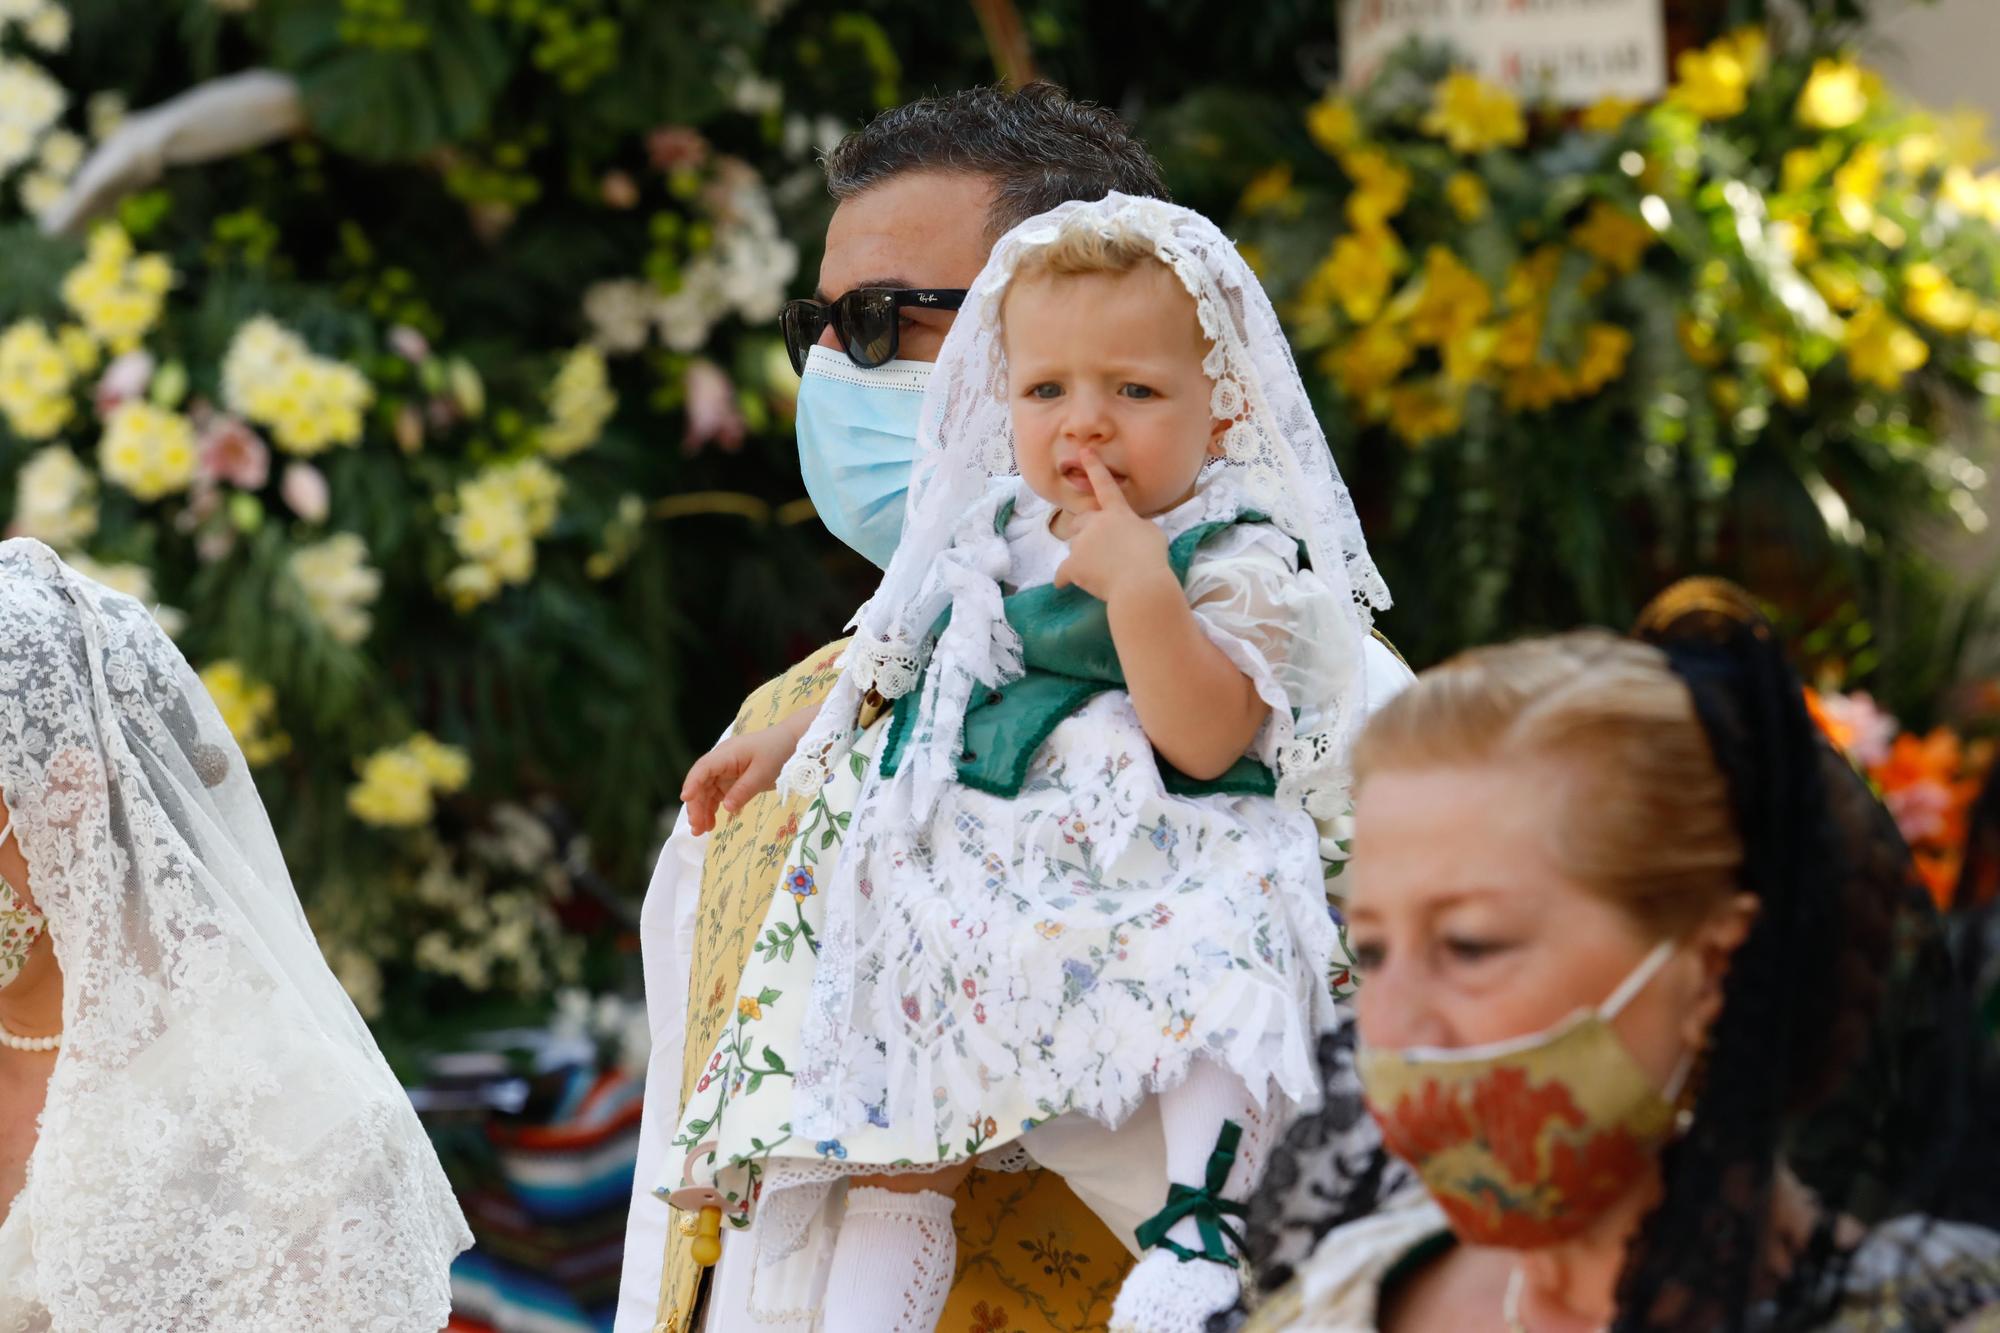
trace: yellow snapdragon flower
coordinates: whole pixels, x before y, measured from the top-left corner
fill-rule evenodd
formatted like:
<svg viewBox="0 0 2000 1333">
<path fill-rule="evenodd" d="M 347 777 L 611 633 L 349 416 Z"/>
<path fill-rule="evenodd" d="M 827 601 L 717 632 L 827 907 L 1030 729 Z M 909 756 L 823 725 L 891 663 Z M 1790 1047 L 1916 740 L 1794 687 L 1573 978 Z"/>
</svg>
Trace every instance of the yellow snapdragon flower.
<svg viewBox="0 0 2000 1333">
<path fill-rule="evenodd" d="M 1323 366 L 1334 374 L 1347 394 L 1358 401 L 1365 401 L 1394 381 L 1414 358 L 1414 349 L 1402 330 L 1388 321 L 1377 321 L 1356 333 L 1351 339 L 1329 351 L 1322 360 Z"/>
<path fill-rule="evenodd" d="M 1934 264 L 1923 262 L 1911 266 L 1904 272 L 1905 304 L 1911 314 L 1942 333 L 1961 333 L 1971 327 L 1978 313 L 1978 301 L 1974 294 L 1956 285 Z"/>
<path fill-rule="evenodd" d="M 1794 115 L 1800 124 L 1812 129 L 1837 130 L 1854 124 L 1865 114 L 1869 101 L 1864 72 L 1850 57 L 1826 57 L 1816 61 L 1797 102 Z"/>
<path fill-rule="evenodd" d="M 1390 426 L 1406 443 L 1415 446 L 1456 431 L 1462 422 L 1462 400 L 1442 384 L 1433 381 L 1428 383 L 1400 385 L 1389 391 L 1387 413 Z"/>
<path fill-rule="evenodd" d="M 1360 148 L 1341 154 L 1340 161 L 1343 169 L 1354 183 L 1355 189 L 1347 201 L 1346 210 L 1351 225 L 1358 231 L 1382 227 L 1404 207 L 1412 181 L 1409 173 L 1379 149 Z"/>
<path fill-rule="evenodd" d="M 1889 393 L 1899 390 L 1907 374 L 1920 368 L 1929 360 L 1929 348 L 1925 341 L 1878 302 L 1869 302 L 1848 320 L 1842 340 L 1850 368 L 1857 379 L 1866 381 Z"/>
<path fill-rule="evenodd" d="M 1310 107 L 1305 118 L 1309 134 L 1317 145 L 1330 154 L 1339 154 L 1359 143 L 1362 128 L 1351 103 L 1337 94 L 1330 93 Z"/>
<path fill-rule="evenodd" d="M 1444 192 L 1448 205 L 1462 222 L 1473 223 L 1485 216 L 1490 208 L 1490 199 L 1483 181 L 1473 172 L 1459 171 L 1446 180 Z"/>
<path fill-rule="evenodd" d="M 1629 273 L 1637 267 L 1644 254 L 1654 243 L 1655 233 L 1645 222 L 1613 204 L 1601 199 L 1593 202 L 1585 219 L 1571 235 L 1578 247 L 1620 273 Z"/>
<path fill-rule="evenodd" d="M 400 745 L 377 750 L 359 763 L 360 781 L 348 790 L 347 808 L 362 821 L 379 827 L 400 828 L 416 827 L 429 822 L 435 812 L 435 795 L 461 790 L 470 777 L 469 759 L 461 749 L 441 744 L 426 733 L 417 733 Z"/>
<path fill-rule="evenodd" d="M 1644 105 L 1639 101 L 1612 95 L 1601 98 L 1584 110 L 1580 117 L 1580 126 L 1589 131 L 1608 134 L 1615 133 L 1625 125 Z"/>
<path fill-rule="evenodd" d="M 1496 147 L 1517 146 L 1526 140 L 1526 123 L 1518 102 L 1511 92 L 1462 70 L 1448 75 L 1435 90 L 1433 104 L 1420 123 L 1425 132 L 1445 140 L 1454 151 L 1463 154 L 1480 153 Z"/>
<path fill-rule="evenodd" d="M 1716 40 L 1703 50 L 1682 52 L 1676 63 L 1677 82 L 1670 92 L 1669 100 L 1705 120 L 1720 120 L 1735 116 L 1745 108 L 1749 85 L 1765 71 L 1766 43 L 1762 28 L 1746 27 Z"/>
<path fill-rule="evenodd" d="M 1407 255 L 1393 233 L 1384 227 L 1347 233 L 1338 238 L 1314 285 L 1336 300 L 1348 319 L 1358 324 L 1370 322 L 1379 313 L 1394 277 L 1407 266 Z"/>
<path fill-rule="evenodd" d="M 1443 246 L 1433 246 L 1427 253 L 1419 291 L 1407 318 L 1410 338 L 1419 345 L 1439 346 L 1453 341 L 1487 318 L 1493 307 L 1492 294 L 1486 283 Z"/>
</svg>

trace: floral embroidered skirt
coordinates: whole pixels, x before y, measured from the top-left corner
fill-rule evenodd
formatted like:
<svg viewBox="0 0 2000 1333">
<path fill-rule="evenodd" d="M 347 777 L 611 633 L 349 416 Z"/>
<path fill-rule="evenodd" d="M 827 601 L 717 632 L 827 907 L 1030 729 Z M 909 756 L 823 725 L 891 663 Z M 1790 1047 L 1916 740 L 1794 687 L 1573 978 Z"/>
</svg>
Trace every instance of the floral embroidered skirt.
<svg viewBox="0 0 2000 1333">
<path fill-rule="evenodd" d="M 1101 747 L 1059 743 L 1075 727 L 1086 742 L 1103 742 L 1107 730 L 1080 715 L 1059 727 L 1016 800 L 959 791 L 963 805 L 935 817 L 962 845 L 969 821 L 1016 829 L 1032 825 L 1036 809 L 1089 861 L 1091 830 L 1120 824 L 1114 861 L 1092 867 L 1093 888 L 1014 893 L 1005 882 L 945 873 L 926 904 L 872 932 L 878 939 L 908 928 L 906 953 L 951 958 L 910 995 L 896 994 L 901 1014 L 949 1015 L 945 1028 L 978 1037 L 925 1053 L 922 1102 L 889 1096 L 888 1055 L 861 1061 L 844 1128 L 828 1138 L 794 1134 L 794 1089 L 825 928 L 828 890 L 840 857 L 882 854 L 849 838 L 849 816 L 885 723 L 863 735 L 850 770 L 840 773 L 804 808 L 737 993 L 735 1011 L 690 1092 L 657 1190 L 679 1208 L 719 1206 L 732 1226 L 747 1226 L 764 1191 L 883 1170 L 922 1170 L 968 1158 L 1026 1164 L 1016 1139 L 1051 1117 L 1077 1111 L 1114 1126 L 1144 1098 L 1177 1083 L 1196 1054 L 1222 1061 L 1258 1090 L 1273 1085 L 1293 1103 L 1313 1100 L 1312 1037 L 1332 1010 L 1327 978 L 1340 944 L 1324 902 L 1316 835 L 1302 813 L 1287 825 L 1269 800 L 1152 798 L 1158 787 L 1073 775 L 1064 755 Z M 870 910 L 894 912 L 897 899 L 879 875 L 871 883 Z M 980 865 L 1008 855 L 998 844 L 969 850 Z"/>
</svg>

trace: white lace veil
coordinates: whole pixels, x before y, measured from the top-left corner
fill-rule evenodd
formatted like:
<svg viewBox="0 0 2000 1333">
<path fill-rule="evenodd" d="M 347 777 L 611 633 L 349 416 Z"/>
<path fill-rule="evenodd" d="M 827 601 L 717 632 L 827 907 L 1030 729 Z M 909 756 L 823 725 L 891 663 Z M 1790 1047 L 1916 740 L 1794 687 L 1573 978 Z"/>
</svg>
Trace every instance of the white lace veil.
<svg viewBox="0 0 2000 1333">
<path fill-rule="evenodd" d="M 232 1333 L 301 1328 L 434 1333 L 449 1317 L 448 1263 L 471 1239 L 427 1138 L 368 1030 L 321 958 L 241 753 L 192 670 L 140 604 L 72 572 L 39 542 L 0 543 L 0 781 L 64 977 L 64 1035 L 23 1189 L 12 1204 L 0 1266 L 0 1329 L 81 1333 L 150 1328 Z"/>
<path fill-rule="evenodd" d="M 1163 201 L 1113 193 L 1095 202 L 1069 202 L 1014 228 L 997 243 L 944 342 L 925 395 L 901 541 L 876 594 L 859 610 L 845 672 L 780 781 L 784 791 L 817 790 L 850 741 L 853 717 L 869 690 L 890 699 L 914 689 L 928 652 L 930 627 L 946 605 L 953 605 L 955 628 L 970 602 L 995 613 L 986 627 L 964 626 L 959 636 L 987 640 L 972 646 L 973 678 L 989 686 L 1018 674 L 1020 647 L 1012 631 L 973 589 L 983 571 L 968 568 L 956 579 L 946 552 L 992 480 L 1016 473 L 1000 316 L 1005 293 L 1023 260 L 1066 234 L 1085 228 L 1145 240 L 1194 297 L 1203 332 L 1212 345 L 1202 367 L 1214 383 L 1212 410 L 1217 419 L 1232 420 L 1217 467 L 1235 471 L 1246 501 L 1307 549 L 1314 569 L 1351 609 L 1355 662 L 1375 611 L 1391 605 L 1268 296 L 1232 242 L 1206 217 Z M 1365 709 L 1358 690 L 1317 702 L 1281 761 L 1281 795 L 1340 789 L 1345 750 Z M 948 779 L 956 753 L 954 720 L 963 716 L 963 699 L 926 699 L 907 763 L 919 792 Z"/>
</svg>

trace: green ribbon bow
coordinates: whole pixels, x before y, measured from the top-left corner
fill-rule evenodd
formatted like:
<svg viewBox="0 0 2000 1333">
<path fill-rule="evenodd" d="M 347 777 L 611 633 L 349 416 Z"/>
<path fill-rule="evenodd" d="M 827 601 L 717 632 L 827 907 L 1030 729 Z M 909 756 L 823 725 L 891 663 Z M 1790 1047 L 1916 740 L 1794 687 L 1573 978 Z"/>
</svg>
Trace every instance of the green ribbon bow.
<svg viewBox="0 0 2000 1333">
<path fill-rule="evenodd" d="M 1236 1122 L 1225 1120 L 1207 1164 L 1204 1187 L 1197 1189 L 1177 1182 L 1170 1185 L 1166 1207 L 1136 1228 L 1135 1235 L 1142 1248 L 1164 1247 L 1184 1262 L 1200 1258 L 1237 1268 L 1238 1261 L 1223 1244 L 1225 1236 L 1240 1251 L 1248 1249 L 1243 1236 L 1223 1218 L 1248 1216 L 1246 1205 L 1223 1198 L 1221 1194 L 1235 1160 L 1243 1128 Z M 1196 1218 L 1203 1248 L 1197 1251 L 1168 1238 L 1167 1232 L 1188 1215 Z"/>
</svg>

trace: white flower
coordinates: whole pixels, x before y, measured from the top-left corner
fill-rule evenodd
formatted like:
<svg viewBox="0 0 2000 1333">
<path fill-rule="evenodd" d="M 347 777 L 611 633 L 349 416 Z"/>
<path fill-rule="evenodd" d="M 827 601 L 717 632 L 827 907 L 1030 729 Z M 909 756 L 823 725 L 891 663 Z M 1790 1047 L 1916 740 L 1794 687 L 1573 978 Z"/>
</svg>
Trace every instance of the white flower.
<svg viewBox="0 0 2000 1333">
<path fill-rule="evenodd" d="M 226 353 L 222 370 L 224 400 L 230 410 L 245 412 L 250 394 L 257 385 L 275 378 L 291 364 L 311 355 L 302 340 L 269 316 L 260 315 L 248 321 L 237 331 Z"/>
<path fill-rule="evenodd" d="M 94 474 L 66 447 L 58 445 L 38 451 L 20 470 L 17 481 L 13 534 L 36 538 L 61 551 L 87 540 L 97 531 L 98 515 Z"/>
<path fill-rule="evenodd" d="M 774 80 L 765 79 L 753 74 L 745 74 L 737 83 L 731 93 L 731 101 L 734 109 L 753 116 L 778 109 L 782 104 L 782 86 Z"/>
<path fill-rule="evenodd" d="M 686 353 L 696 351 L 704 345 L 713 326 L 727 311 L 727 300 L 722 289 L 722 272 L 712 251 L 696 258 L 683 269 L 681 288 L 655 305 L 654 315 L 658 323 L 662 342 L 671 350 Z"/>
<path fill-rule="evenodd" d="M 0 176 L 4 176 L 31 157 L 34 151 L 34 136 L 27 126 L 17 121 L 0 119 Z"/>
<path fill-rule="evenodd" d="M 156 367 L 153 355 L 141 348 L 118 356 L 107 366 L 94 391 L 94 404 L 100 416 L 109 416 L 119 405 L 144 395 Z"/>
<path fill-rule="evenodd" d="M 43 140 L 40 151 L 40 164 L 45 171 L 66 181 L 82 163 L 86 145 L 81 137 L 68 130 L 58 128 L 50 132 Z"/>
<path fill-rule="evenodd" d="M 638 351 L 646 345 L 649 335 L 649 321 L 658 299 L 657 290 L 649 283 L 638 278 L 597 282 L 586 291 L 583 302 L 583 311 L 592 328 L 591 341 L 607 353 L 620 354 Z"/>
<path fill-rule="evenodd" d="M 0 57 L 0 121 L 19 125 L 33 137 L 38 136 L 61 116 L 68 103 L 67 94 L 42 68 L 25 59 Z"/>
<path fill-rule="evenodd" d="M 378 597 L 383 583 L 380 573 L 367 564 L 367 547 L 358 535 L 341 533 L 295 551 L 288 562 L 291 574 L 304 592 L 313 614 L 336 641 L 352 646 L 364 642 L 372 628 L 372 618 L 367 609 Z"/>
<path fill-rule="evenodd" d="M 103 564 L 81 553 L 73 553 L 65 558 L 72 568 L 86 577 L 144 604 L 151 602 L 154 592 L 151 572 L 144 566 L 133 563 Z"/>
<path fill-rule="evenodd" d="M 106 91 L 91 95 L 86 104 L 86 123 L 92 140 L 101 140 L 113 133 L 122 123 L 127 113 L 127 104 L 122 94 L 114 91 Z"/>
<path fill-rule="evenodd" d="M 46 52 L 59 52 L 67 47 L 71 33 L 71 21 L 68 12 L 57 4 L 49 3 L 27 21 L 24 31 L 30 42 Z"/>
<path fill-rule="evenodd" d="M 42 171 L 33 171 L 23 177 L 19 185 L 19 196 L 24 211 L 38 217 L 54 208 L 65 197 L 67 186 L 61 177 Z"/>
</svg>

